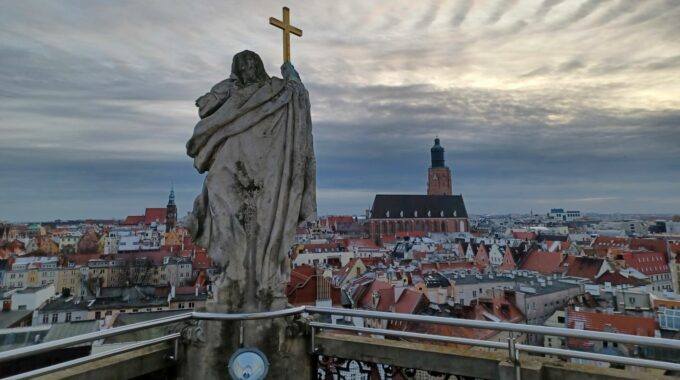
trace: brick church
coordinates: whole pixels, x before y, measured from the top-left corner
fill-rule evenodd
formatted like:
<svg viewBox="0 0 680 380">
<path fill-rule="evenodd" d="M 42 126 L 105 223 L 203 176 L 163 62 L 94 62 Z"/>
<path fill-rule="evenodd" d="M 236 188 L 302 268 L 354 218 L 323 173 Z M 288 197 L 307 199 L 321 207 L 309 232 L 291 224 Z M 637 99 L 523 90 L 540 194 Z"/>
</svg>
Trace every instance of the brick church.
<svg viewBox="0 0 680 380">
<path fill-rule="evenodd" d="M 428 172 L 427 195 L 412 195 L 380 194 L 376 195 L 371 209 L 368 216 L 368 224 L 370 237 L 379 243 L 383 236 L 405 236 L 429 233 L 469 231 L 468 217 L 462 195 L 453 195 L 451 170 L 445 165 L 444 154 L 444 148 L 440 145 L 440 141 L 437 137 L 431 150 L 431 165 Z"/>
</svg>

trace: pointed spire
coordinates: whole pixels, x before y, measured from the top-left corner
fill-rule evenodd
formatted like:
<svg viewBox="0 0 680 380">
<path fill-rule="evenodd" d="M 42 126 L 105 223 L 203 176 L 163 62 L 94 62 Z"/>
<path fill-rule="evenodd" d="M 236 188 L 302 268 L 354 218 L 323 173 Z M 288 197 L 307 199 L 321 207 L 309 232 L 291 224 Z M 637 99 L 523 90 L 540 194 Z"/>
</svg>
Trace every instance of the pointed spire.
<svg viewBox="0 0 680 380">
<path fill-rule="evenodd" d="M 171 181 L 171 189 L 169 197 L 168 205 L 174 205 L 175 203 L 174 183 L 174 182 Z"/>
</svg>

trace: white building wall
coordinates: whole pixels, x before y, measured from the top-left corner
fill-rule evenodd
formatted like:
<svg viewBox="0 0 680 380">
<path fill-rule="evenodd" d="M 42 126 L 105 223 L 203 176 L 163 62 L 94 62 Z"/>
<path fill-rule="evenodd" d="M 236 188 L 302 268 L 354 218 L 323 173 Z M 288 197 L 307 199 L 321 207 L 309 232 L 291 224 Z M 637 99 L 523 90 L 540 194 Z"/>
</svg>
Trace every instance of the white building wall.
<svg viewBox="0 0 680 380">
<path fill-rule="evenodd" d="M 315 261 L 320 264 L 324 264 L 328 262 L 329 259 L 340 259 L 341 266 L 345 266 L 355 255 L 353 251 L 342 251 L 340 252 L 321 252 L 299 253 L 294 262 L 294 266 L 299 266 L 305 264 L 313 266 Z"/>
<path fill-rule="evenodd" d="M 12 302 L 11 308 L 13 311 L 20 310 L 34 310 L 40 306 L 55 294 L 55 287 L 53 283 L 48 286 L 28 293 L 18 292 L 14 293 L 11 298 Z"/>
</svg>

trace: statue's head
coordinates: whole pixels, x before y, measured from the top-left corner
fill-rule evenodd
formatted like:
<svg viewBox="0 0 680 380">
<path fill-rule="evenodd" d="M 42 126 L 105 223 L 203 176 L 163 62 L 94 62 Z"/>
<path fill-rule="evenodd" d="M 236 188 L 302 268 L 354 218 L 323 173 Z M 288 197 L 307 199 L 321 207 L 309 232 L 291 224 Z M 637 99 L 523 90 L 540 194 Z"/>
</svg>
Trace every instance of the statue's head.
<svg viewBox="0 0 680 380">
<path fill-rule="evenodd" d="M 237 80 L 237 84 L 242 87 L 244 87 L 256 83 L 260 83 L 269 79 L 269 77 L 265 70 L 261 58 L 255 53 L 249 50 L 245 50 L 238 53 L 233 57 L 231 73 Z"/>
</svg>

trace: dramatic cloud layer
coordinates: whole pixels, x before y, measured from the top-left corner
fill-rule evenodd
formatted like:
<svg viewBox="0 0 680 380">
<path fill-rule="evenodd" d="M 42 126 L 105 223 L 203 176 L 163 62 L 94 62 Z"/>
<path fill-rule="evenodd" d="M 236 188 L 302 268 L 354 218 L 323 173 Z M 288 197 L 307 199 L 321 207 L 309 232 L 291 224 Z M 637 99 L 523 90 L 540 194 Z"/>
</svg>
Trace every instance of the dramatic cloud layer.
<svg viewBox="0 0 680 380">
<path fill-rule="evenodd" d="M 424 193 L 430 146 L 435 135 L 440 135 L 454 176 L 454 191 L 463 193 L 470 213 L 543 211 L 555 206 L 602 212 L 680 212 L 680 39 L 680 3 L 675 1 L 505 1 L 466 1 L 312 2 L 291 6 L 292 21 L 306 33 L 302 39 L 293 37 L 293 60 L 311 93 L 318 163 L 319 213 L 361 213 L 370 206 L 374 193 Z M 200 1 L 185 2 L 21 1 L 0 4 L 0 218 L 14 221 L 87 217 L 122 217 L 165 204 L 170 183 L 174 181 L 181 215 L 189 210 L 202 182 L 183 149 L 197 119 L 193 100 L 228 75 L 232 55 L 247 48 L 260 53 L 270 74 L 278 75 L 281 52 L 279 31 L 267 25 L 268 16 L 280 17 L 281 1 L 226 2 Z"/>
</svg>

